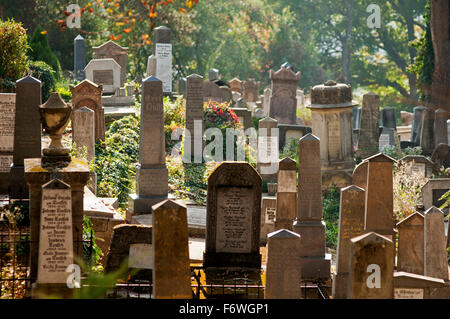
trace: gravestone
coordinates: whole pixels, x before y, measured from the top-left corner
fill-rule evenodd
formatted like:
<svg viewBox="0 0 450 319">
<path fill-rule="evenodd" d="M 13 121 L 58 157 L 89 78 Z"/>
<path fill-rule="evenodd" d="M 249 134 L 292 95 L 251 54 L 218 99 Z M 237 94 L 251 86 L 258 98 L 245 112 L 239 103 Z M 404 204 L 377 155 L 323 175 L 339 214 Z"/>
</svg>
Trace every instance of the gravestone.
<svg viewBox="0 0 450 319">
<path fill-rule="evenodd" d="M 443 200 L 439 200 L 450 188 L 450 178 L 439 178 L 435 179 L 429 179 L 427 183 L 422 187 L 422 199 L 423 205 L 426 210 L 432 207 L 432 206 L 439 207 L 443 205 L 445 201 Z M 447 214 L 448 208 L 445 209 Z"/>
<path fill-rule="evenodd" d="M 393 283 L 394 263 L 394 246 L 392 240 L 373 232 L 365 234 L 351 239 L 351 255 L 350 276 L 348 290 L 348 297 L 351 299 L 392 299 L 394 291 Z"/>
<path fill-rule="evenodd" d="M 439 109 L 435 111 L 434 133 L 435 140 L 435 144 L 433 145 L 437 146 L 441 143 L 449 145 L 448 136 L 447 118 L 449 117 L 450 113 L 442 109 Z"/>
<path fill-rule="evenodd" d="M 277 120 L 267 117 L 258 122 L 258 150 L 257 172 L 262 176 L 263 181 L 270 182 L 276 182 L 277 178 L 279 157 L 278 154 L 278 139 Z"/>
<path fill-rule="evenodd" d="M 292 230 L 293 222 L 295 220 L 297 211 L 297 183 L 296 162 L 290 158 L 284 158 L 279 162 L 278 181 L 277 198 L 276 202 L 277 204 L 275 222 L 275 230 L 285 229 Z"/>
<path fill-rule="evenodd" d="M 386 146 L 395 146 L 396 144 L 395 138 L 396 132 L 394 129 L 387 127 L 383 127 L 381 133 L 379 137 L 378 145 L 378 149 L 381 153 Z"/>
<path fill-rule="evenodd" d="M 422 106 L 415 106 L 413 110 L 413 119 L 411 133 L 411 139 L 410 141 L 414 143 L 416 145 L 420 145 L 420 139 L 422 132 L 422 124 L 424 112 L 426 108 Z"/>
<path fill-rule="evenodd" d="M 426 276 L 443 279 L 447 281 L 449 278 L 449 273 L 446 247 L 447 249 L 447 243 L 445 235 L 444 218 L 443 212 L 434 206 L 431 206 L 424 214 L 424 236 L 425 240 L 424 245 L 424 275 Z"/>
<path fill-rule="evenodd" d="M 426 157 L 422 155 L 407 155 L 400 159 L 399 162 L 401 165 L 405 165 L 408 173 L 413 174 L 419 174 L 419 176 L 424 177 L 431 177 L 433 173 L 433 163 Z"/>
<path fill-rule="evenodd" d="M 278 124 L 279 134 L 279 146 L 280 150 L 283 150 L 286 145 L 290 145 L 292 140 L 298 140 L 309 133 L 313 132 L 312 131 L 311 127 L 307 126 L 300 125 Z"/>
<path fill-rule="evenodd" d="M 430 108 L 426 108 L 423 113 L 422 128 L 420 139 L 420 145 L 423 151 L 423 155 L 427 156 L 431 154 L 435 147 L 434 126 L 435 115 L 435 111 Z"/>
<path fill-rule="evenodd" d="M 399 271 L 394 273 L 394 299 L 433 299 L 442 298 L 441 295 L 442 295 L 441 291 L 445 290 L 446 286 L 444 280 L 406 272 Z"/>
<path fill-rule="evenodd" d="M 9 199 L 28 199 L 28 187 L 25 181 L 24 174 L 24 159 L 29 158 L 36 158 L 41 156 L 41 125 L 39 111 L 39 106 L 41 103 L 41 90 L 42 82 L 30 76 L 26 76 L 16 82 L 16 101 L 14 130 L 13 163 L 11 167 Z"/>
<path fill-rule="evenodd" d="M 397 161 L 384 154 L 380 153 L 367 159 L 368 164 L 367 173 L 366 203 L 365 212 L 365 232 L 374 232 L 387 237 L 392 240 L 394 235 L 393 202 L 393 175 L 392 171 L 393 163 L 396 163 Z"/>
<path fill-rule="evenodd" d="M 360 121 L 359 134 L 357 145 L 356 157 L 357 155 L 362 159 L 369 157 L 378 153 L 378 140 L 379 136 L 378 121 L 379 117 L 380 97 L 374 93 L 371 92 L 364 95 L 362 104 Z"/>
<path fill-rule="evenodd" d="M 15 111 L 16 105 L 16 93 L 0 93 L 0 169 L 0 194 L 8 194 L 8 190 L 10 183 L 10 171 L 13 160 L 14 136 Z"/>
<path fill-rule="evenodd" d="M 161 26 L 154 29 L 154 42 L 153 53 L 157 60 L 156 65 L 156 72 L 155 76 L 162 81 L 163 85 L 163 90 L 164 94 L 170 94 L 172 91 L 172 54 L 171 33 L 171 29 L 165 26 Z"/>
<path fill-rule="evenodd" d="M 353 172 L 352 177 L 352 184 L 361 188 L 365 190 L 367 189 L 367 180 L 368 166 L 368 162 L 365 160 L 356 166 Z"/>
<path fill-rule="evenodd" d="M 402 126 L 407 126 L 412 125 L 413 120 L 414 116 L 414 114 L 410 112 L 404 111 L 402 111 L 400 112 L 401 116 L 401 120 Z"/>
<path fill-rule="evenodd" d="M 185 132 L 184 143 L 184 156 L 186 156 L 183 162 L 191 162 L 194 156 L 194 163 L 201 163 L 203 158 L 204 140 L 203 142 L 204 122 L 203 95 L 203 78 L 195 73 L 187 77 L 186 111 L 185 125 L 187 132 Z"/>
<path fill-rule="evenodd" d="M 308 107 L 312 113 L 312 131 L 320 140 L 321 145 L 320 150 L 320 158 L 322 173 L 322 186 L 327 189 L 334 184 L 339 187 L 345 187 L 351 184 L 351 174 L 354 168 L 353 155 L 352 108 L 357 105 L 357 102 L 352 100 L 352 89 L 350 85 L 334 82 L 336 81 L 328 81 L 324 84 L 314 86 L 311 90 L 311 103 Z"/>
<path fill-rule="evenodd" d="M 269 110 L 270 102 L 271 92 L 272 92 L 270 88 L 266 88 L 264 91 L 263 106 L 263 111 L 265 116 L 269 116 Z"/>
<path fill-rule="evenodd" d="M 266 277 L 265 299 L 300 299 L 301 295 L 301 266 L 300 262 L 301 248 L 301 240 L 300 235 L 286 229 L 282 229 L 268 234 Z"/>
<path fill-rule="evenodd" d="M 237 92 L 241 94 L 242 94 L 243 90 L 243 81 L 242 81 L 235 77 L 227 83 L 230 85 L 231 92 Z"/>
<path fill-rule="evenodd" d="M 277 199 L 275 196 L 265 195 L 265 193 L 262 197 L 261 210 L 261 223 L 260 240 L 260 244 L 264 245 L 267 244 L 267 235 L 275 230 L 275 222 L 277 206 Z"/>
<path fill-rule="evenodd" d="M 127 64 L 128 56 L 128 47 L 122 47 L 113 41 L 110 40 L 98 47 L 93 47 L 93 59 L 113 59 L 120 66 L 119 77 L 119 82 L 118 87 L 122 87 L 126 81 Z M 100 78 L 104 75 L 99 74 Z M 106 86 L 104 91 L 107 92 Z M 96 81 L 92 81 L 96 83 Z"/>
<path fill-rule="evenodd" d="M 320 140 L 312 134 L 308 134 L 299 140 L 299 167 L 297 205 L 297 216 L 292 229 L 301 236 L 301 250 L 302 278 L 314 280 L 326 280 L 330 278 L 330 266 L 331 256 L 325 253 L 325 224 L 322 218 L 322 197 L 320 160 Z"/>
<path fill-rule="evenodd" d="M 398 223 L 397 222 L 398 237 L 397 271 L 401 271 L 411 273 L 422 275 L 424 274 L 424 216 L 417 212 L 415 212 Z"/>
<path fill-rule="evenodd" d="M 243 88 L 242 95 L 244 99 L 245 99 L 247 103 L 252 102 L 256 102 L 259 94 L 258 92 L 259 92 L 260 81 L 256 81 L 253 79 L 249 79 L 248 81 L 244 81 L 243 84 Z"/>
<path fill-rule="evenodd" d="M 65 268 L 74 263 L 74 259 L 72 221 L 72 205 L 71 186 L 57 179 L 55 179 L 42 186 L 42 192 L 39 239 L 39 247 L 37 281 L 38 284 L 65 284 L 68 276 Z"/>
<path fill-rule="evenodd" d="M 227 87 L 220 87 L 214 83 L 210 81 L 204 81 L 203 84 L 203 100 L 204 102 L 208 102 L 210 100 L 215 101 L 219 103 L 228 102 L 232 102 L 232 95 L 231 90 Z"/>
<path fill-rule="evenodd" d="M 131 215 L 136 214 L 151 213 L 151 206 L 167 198 L 168 194 L 168 171 L 165 160 L 165 144 L 164 121 L 163 96 L 162 83 L 159 79 L 151 76 L 143 81 L 143 87 L 141 113 L 141 131 L 139 165 L 136 174 L 136 194 L 131 194 L 129 198 L 129 206 L 127 220 L 131 221 Z"/>
<path fill-rule="evenodd" d="M 295 73 L 289 68 L 282 67 L 277 71 L 270 70 L 271 88 L 271 93 L 269 105 L 269 116 L 277 120 L 279 124 L 296 124 L 296 116 L 297 102 L 296 95 L 297 83 L 300 79 L 300 72 Z"/>
<path fill-rule="evenodd" d="M 75 86 L 70 85 L 70 89 L 72 96 L 73 112 L 83 107 L 87 107 L 92 110 L 95 114 L 95 140 L 97 141 L 105 139 L 105 120 L 104 109 L 102 106 L 102 97 L 103 87 L 102 85 L 98 85 L 88 80 L 84 80 Z"/>
<path fill-rule="evenodd" d="M 120 78 L 121 74 L 121 67 L 114 59 L 109 58 L 105 59 L 92 59 L 84 69 L 85 73 L 86 79 L 98 85 L 102 85 L 104 94 L 105 93 L 115 94 L 116 90 L 120 88 L 121 86 Z"/>
<path fill-rule="evenodd" d="M 74 40 L 74 78 L 79 81 L 81 81 L 85 79 L 84 69 L 86 65 L 86 60 L 85 43 L 84 38 L 80 35 L 78 35 Z"/>
<path fill-rule="evenodd" d="M 392 128 L 395 132 L 397 128 L 396 125 L 395 110 L 394 108 L 390 106 L 385 106 L 381 111 L 382 121 L 383 127 Z"/>
<path fill-rule="evenodd" d="M 152 246 L 154 259 L 153 276 L 153 296 L 157 299 L 190 299 L 192 295 L 190 279 L 191 275 L 189 260 L 188 229 L 186 207 L 178 204 L 170 199 L 157 204 L 152 207 L 153 216 Z"/>
<path fill-rule="evenodd" d="M 300 89 L 298 89 L 296 90 L 297 104 L 297 109 L 301 109 L 304 105 L 305 101 L 305 98 L 304 91 Z"/>
<path fill-rule="evenodd" d="M 337 250 L 336 273 L 333 283 L 333 299 L 347 299 L 349 277 L 352 270 L 350 266 L 351 258 L 351 239 L 361 235 L 364 230 L 365 190 L 354 185 L 351 186 L 341 189 L 339 220 L 339 229 Z"/>
<path fill-rule="evenodd" d="M 147 63 L 147 77 L 151 76 L 155 76 L 156 78 L 157 60 L 156 56 L 152 55 L 151 54 L 148 58 Z"/>
<path fill-rule="evenodd" d="M 95 156 L 95 134 L 94 111 L 87 107 L 83 107 L 73 112 L 72 133 L 72 138 L 77 148 L 86 147 L 86 160 L 89 162 L 93 160 Z"/>
<path fill-rule="evenodd" d="M 354 118 L 354 122 L 353 129 L 359 130 L 360 129 L 361 115 L 362 107 L 353 107 L 352 110 L 352 118 Z M 363 97 L 363 102 L 364 100 L 364 95 Z"/>
<path fill-rule="evenodd" d="M 179 79 L 178 80 L 178 93 L 183 96 L 186 96 L 187 84 L 187 79 L 183 77 Z"/>
<path fill-rule="evenodd" d="M 450 167 L 450 145 L 440 143 L 434 150 L 431 156 L 431 160 L 435 165 L 436 166 L 440 168 L 442 165 L 445 169 L 446 168 Z"/>
<path fill-rule="evenodd" d="M 243 162 L 222 162 L 211 174 L 208 179 L 207 206 L 207 221 L 206 244 L 203 262 L 204 267 L 230 267 L 261 268 L 261 256 L 259 252 L 262 180 L 258 173 L 250 164 Z"/>
<path fill-rule="evenodd" d="M 248 129 L 248 128 L 252 127 L 252 115 L 251 111 L 246 108 L 239 108 L 235 107 L 234 109 L 233 107 L 233 112 L 235 113 L 239 120 L 239 121 L 242 125 L 244 130 Z"/>
</svg>

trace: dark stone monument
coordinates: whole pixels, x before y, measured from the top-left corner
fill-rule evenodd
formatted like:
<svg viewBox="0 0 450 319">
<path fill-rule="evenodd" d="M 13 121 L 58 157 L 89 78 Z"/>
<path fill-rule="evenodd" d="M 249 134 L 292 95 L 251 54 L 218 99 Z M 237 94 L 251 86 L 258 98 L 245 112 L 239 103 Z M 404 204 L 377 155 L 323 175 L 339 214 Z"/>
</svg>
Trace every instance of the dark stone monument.
<svg viewBox="0 0 450 319">
<path fill-rule="evenodd" d="M 424 111 L 426 108 L 422 106 L 415 106 L 413 110 L 413 118 L 411 134 L 411 139 L 410 141 L 416 145 L 420 145 L 420 138 L 422 130 L 422 125 L 423 115 Z"/>
<path fill-rule="evenodd" d="M 422 149 L 424 155 L 428 156 L 432 153 L 435 147 L 434 129 L 435 111 L 429 107 L 424 110 L 422 124 L 422 129 L 420 137 L 420 145 Z"/>
<path fill-rule="evenodd" d="M 395 110 L 393 107 L 387 106 L 381 110 L 382 120 L 383 127 L 387 127 L 396 130 L 396 125 Z"/>
<path fill-rule="evenodd" d="M 84 69 L 86 65 L 86 61 L 85 42 L 84 38 L 80 35 L 78 35 L 74 40 L 74 78 L 79 81 L 85 80 L 85 76 Z"/>
</svg>

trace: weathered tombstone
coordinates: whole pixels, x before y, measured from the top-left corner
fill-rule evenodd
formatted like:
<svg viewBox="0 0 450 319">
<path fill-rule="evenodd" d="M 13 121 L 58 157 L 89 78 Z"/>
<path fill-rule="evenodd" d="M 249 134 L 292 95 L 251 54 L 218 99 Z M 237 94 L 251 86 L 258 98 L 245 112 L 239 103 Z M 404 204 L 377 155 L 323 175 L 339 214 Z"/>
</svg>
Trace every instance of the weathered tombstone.
<svg viewBox="0 0 450 319">
<path fill-rule="evenodd" d="M 104 93 L 110 93 L 114 94 L 121 86 L 120 79 L 121 71 L 121 67 L 114 59 L 109 58 L 105 59 L 92 59 L 84 69 L 86 78 L 92 82 L 98 85 L 102 85 Z"/>
<path fill-rule="evenodd" d="M 14 134 L 15 113 L 16 101 L 16 93 L 0 93 L 0 168 L 0 194 L 8 194 L 8 190 L 10 182 L 10 171 L 13 160 Z"/>
<path fill-rule="evenodd" d="M 297 104 L 296 95 L 297 83 L 300 79 L 300 72 L 295 73 L 289 68 L 282 67 L 277 71 L 270 70 L 271 88 L 271 93 L 269 105 L 269 116 L 277 120 L 281 124 L 296 124 L 296 114 Z"/>
<path fill-rule="evenodd" d="M 73 112 L 83 107 L 87 107 L 92 110 L 95 114 L 95 140 L 97 141 L 105 139 L 105 122 L 104 109 L 102 106 L 102 95 L 103 87 L 102 85 L 98 85 L 88 80 L 84 80 L 75 86 L 71 85 L 70 89 L 72 96 Z"/>
<path fill-rule="evenodd" d="M 419 176 L 424 177 L 431 177 L 433 173 L 433 163 L 426 157 L 422 155 L 407 155 L 400 159 L 399 163 L 406 166 L 407 170 L 410 174 L 419 174 Z"/>
<path fill-rule="evenodd" d="M 313 132 L 312 131 L 311 127 L 308 126 L 298 125 L 282 124 L 278 124 L 279 134 L 279 146 L 280 150 L 283 150 L 286 145 L 290 145 L 293 139 L 297 141 L 301 138 L 309 133 Z"/>
<path fill-rule="evenodd" d="M 293 225 L 293 230 L 301 236 L 301 249 L 302 279 L 325 280 L 330 279 L 330 266 L 331 256 L 325 253 L 325 224 L 322 218 L 322 199 L 320 159 L 320 140 L 312 134 L 308 134 L 299 140 L 299 161 L 298 192 L 297 200 L 298 204 L 296 220 Z"/>
<path fill-rule="evenodd" d="M 163 93 L 168 94 L 172 93 L 172 54 L 171 33 L 171 29 L 165 26 L 161 26 L 154 29 L 154 44 L 153 53 L 157 60 L 156 65 L 156 77 L 162 81 L 163 85 Z"/>
<path fill-rule="evenodd" d="M 431 160 L 435 165 L 436 166 L 440 168 L 441 167 L 447 168 L 450 167 L 450 145 L 445 144 L 441 143 L 436 147 L 431 155 Z"/>
<path fill-rule="evenodd" d="M 296 90 L 297 104 L 297 109 L 299 109 L 303 107 L 304 106 L 305 98 L 304 91 L 300 89 L 298 89 Z"/>
<path fill-rule="evenodd" d="M 178 79 L 178 92 L 179 94 L 184 96 L 186 95 L 187 85 L 187 79 L 183 77 Z"/>
<path fill-rule="evenodd" d="M 187 77 L 186 111 L 185 125 L 187 132 L 185 132 L 184 143 L 184 156 L 186 156 L 184 162 L 190 163 L 193 156 L 195 163 L 202 163 L 204 144 L 203 138 L 204 126 L 203 93 L 203 78 L 195 73 Z"/>
<path fill-rule="evenodd" d="M 216 81 L 220 79 L 219 72 L 219 70 L 214 68 L 208 71 L 208 80 L 211 81 Z"/>
<path fill-rule="evenodd" d="M 152 55 L 151 54 L 148 58 L 147 63 L 147 77 L 152 76 L 156 77 L 157 64 L 157 60 L 156 56 Z"/>
<path fill-rule="evenodd" d="M 400 112 L 401 116 L 401 120 L 402 126 L 408 126 L 412 124 L 414 116 L 413 113 L 405 111 L 402 111 Z"/>
<path fill-rule="evenodd" d="M 263 106 L 264 115 L 267 116 L 269 116 L 269 108 L 270 104 L 271 90 L 270 88 L 266 88 L 264 91 Z"/>
<path fill-rule="evenodd" d="M 293 222 L 295 220 L 297 211 L 297 189 L 296 162 L 290 158 L 285 158 L 279 162 L 278 180 L 277 199 L 277 204 L 275 222 L 275 230 L 285 229 L 292 230 Z"/>
<path fill-rule="evenodd" d="M 349 277 L 352 270 L 350 267 L 351 258 L 351 239 L 361 235 L 364 230 L 365 190 L 354 185 L 341 189 L 339 220 L 339 228 L 337 252 L 336 273 L 333 283 L 333 299 L 347 299 Z"/>
<path fill-rule="evenodd" d="M 286 229 L 282 229 L 268 234 L 266 277 L 265 299 L 300 299 L 301 293 L 301 266 L 300 262 L 301 248 L 301 240 L 300 235 Z"/>
<path fill-rule="evenodd" d="M 167 198 L 168 194 L 168 171 L 165 160 L 165 145 L 164 120 L 162 81 L 152 76 L 143 81 L 143 87 L 141 113 L 141 128 L 140 151 L 139 165 L 136 174 L 136 194 L 130 195 L 129 202 L 129 214 L 134 214 L 151 213 L 151 206 Z M 127 220 L 131 219 L 131 215 L 127 215 Z"/>
<path fill-rule="evenodd" d="M 397 271 L 401 271 L 411 273 L 422 275 L 424 274 L 424 217 L 421 213 L 415 212 L 398 223 L 397 222 L 398 237 Z"/>
<path fill-rule="evenodd" d="M 390 106 L 385 106 L 381 111 L 382 121 L 383 127 L 386 127 L 394 129 L 395 132 L 396 130 L 396 125 L 395 110 L 394 108 Z"/>
<path fill-rule="evenodd" d="M 396 131 L 394 129 L 387 127 L 383 127 L 381 133 L 379 137 L 378 145 L 378 149 L 381 153 L 386 146 L 394 146 L 396 145 L 395 138 Z"/>
<path fill-rule="evenodd" d="M 220 87 L 214 83 L 210 81 L 204 81 L 203 84 L 203 100 L 204 102 L 208 102 L 210 100 L 215 101 L 220 103 L 227 102 L 232 102 L 232 95 L 231 90 L 227 87 Z"/>
<path fill-rule="evenodd" d="M 208 179 L 207 220 L 206 244 L 203 262 L 204 267 L 230 267 L 261 268 L 261 256 L 259 252 L 262 180 L 258 173 L 250 164 L 243 162 L 222 162 L 212 173 Z"/>
<path fill-rule="evenodd" d="M 265 195 L 265 193 L 262 197 L 261 210 L 261 220 L 260 243 L 265 245 L 267 242 L 267 235 L 275 230 L 275 222 L 277 206 L 277 200 L 275 196 Z"/>
<path fill-rule="evenodd" d="M 379 134 L 378 123 L 379 115 L 380 97 L 374 93 L 371 92 L 364 95 L 362 104 L 360 121 L 359 134 L 357 146 L 356 156 L 358 156 L 362 159 L 369 157 L 378 153 L 378 140 Z"/>
<path fill-rule="evenodd" d="M 352 184 L 357 186 L 365 190 L 366 190 L 367 186 L 368 161 L 364 160 L 364 161 L 357 165 L 354 170 L 352 176 Z"/>
<path fill-rule="evenodd" d="M 420 139 L 422 132 L 422 127 L 423 115 L 424 111 L 426 108 L 422 106 L 418 106 L 413 108 L 413 120 L 412 125 L 411 142 L 415 143 L 415 145 L 420 145 Z"/>
<path fill-rule="evenodd" d="M 276 182 L 277 178 L 278 166 L 278 139 L 277 120 L 267 117 L 258 122 L 258 153 L 257 170 L 262 177 L 263 181 L 270 182 Z"/>
<path fill-rule="evenodd" d="M 253 79 L 249 79 L 248 81 L 244 81 L 243 84 L 243 89 L 242 94 L 244 99 L 248 102 L 255 102 L 257 101 L 259 89 L 260 81 L 256 81 Z"/>
<path fill-rule="evenodd" d="M 397 161 L 384 154 L 380 153 L 367 159 L 368 164 L 367 173 L 366 203 L 365 212 L 365 232 L 374 232 L 387 237 L 392 240 L 394 239 L 393 199 L 393 175 L 392 171 L 393 163 L 396 163 Z"/>
<path fill-rule="evenodd" d="M 424 155 L 431 155 L 431 154 L 435 147 L 434 130 L 435 111 L 430 108 L 426 108 L 423 113 L 422 128 L 420 139 L 420 145 L 422 149 Z"/>
<path fill-rule="evenodd" d="M 119 78 L 119 87 L 122 87 L 126 81 L 126 76 L 128 55 L 127 50 L 128 52 L 128 47 L 122 47 L 114 42 L 110 40 L 98 47 L 93 47 L 93 59 L 114 59 L 120 67 Z M 96 81 L 92 81 L 96 83 Z"/>
<path fill-rule="evenodd" d="M 227 83 L 230 85 L 231 92 L 237 92 L 241 94 L 242 94 L 243 90 L 243 81 L 242 81 L 235 77 Z"/>
<path fill-rule="evenodd" d="M 79 81 L 81 81 L 85 79 L 84 69 L 86 65 L 86 58 L 85 45 L 84 38 L 80 35 L 78 35 L 74 40 L 74 78 Z"/>
<path fill-rule="evenodd" d="M 443 200 L 439 200 L 446 192 L 450 190 L 450 178 L 438 178 L 436 179 L 429 179 L 427 183 L 422 187 L 422 199 L 423 205 L 426 210 L 432 207 L 432 206 L 439 207 L 443 205 L 445 201 Z M 445 209 L 448 210 L 448 208 Z"/>
<path fill-rule="evenodd" d="M 170 199 L 157 204 L 152 207 L 153 216 L 152 246 L 154 259 L 153 276 L 153 296 L 157 299 L 190 299 L 192 295 L 190 280 L 189 247 L 188 240 L 188 231 L 186 207 L 178 204 Z"/>
<path fill-rule="evenodd" d="M 354 168 L 353 155 L 352 109 L 358 103 L 352 100 L 352 89 L 350 85 L 340 83 L 339 84 L 334 81 L 328 81 L 324 84 L 315 86 L 311 89 L 311 104 L 307 107 L 311 109 L 312 115 L 312 131 L 320 140 L 320 158 L 322 173 L 322 186 L 326 188 L 330 187 L 334 184 L 339 187 L 345 187 L 351 184 L 351 174 Z"/>
<path fill-rule="evenodd" d="M 441 143 L 449 145 L 447 127 L 447 119 L 450 113 L 442 109 L 439 109 L 435 111 L 434 133 L 435 140 L 435 144 L 433 145 L 437 146 Z"/>
<path fill-rule="evenodd" d="M 447 281 L 449 278 L 449 273 L 446 247 L 447 249 L 447 243 L 445 235 L 444 218 L 443 212 L 434 206 L 432 206 L 425 212 L 424 217 L 424 275 L 426 276 L 443 279 Z"/>
<path fill-rule="evenodd" d="M 431 299 L 440 298 L 441 293 L 439 292 L 446 288 L 444 280 L 406 272 L 399 271 L 394 273 L 394 299 Z"/>
<path fill-rule="evenodd" d="M 36 158 L 41 156 L 41 127 L 39 111 L 38 107 L 41 103 L 41 90 L 42 82 L 30 76 L 21 79 L 16 82 L 16 104 L 15 113 L 14 132 L 13 163 L 11 167 L 9 199 L 24 199 L 28 198 L 28 188 L 24 176 L 24 159 L 29 158 Z"/>
<path fill-rule="evenodd" d="M 351 255 L 350 276 L 348 288 L 348 297 L 351 299 L 392 299 L 394 291 L 393 283 L 394 263 L 394 246 L 392 240 L 373 232 L 371 232 L 351 239 Z"/>
</svg>

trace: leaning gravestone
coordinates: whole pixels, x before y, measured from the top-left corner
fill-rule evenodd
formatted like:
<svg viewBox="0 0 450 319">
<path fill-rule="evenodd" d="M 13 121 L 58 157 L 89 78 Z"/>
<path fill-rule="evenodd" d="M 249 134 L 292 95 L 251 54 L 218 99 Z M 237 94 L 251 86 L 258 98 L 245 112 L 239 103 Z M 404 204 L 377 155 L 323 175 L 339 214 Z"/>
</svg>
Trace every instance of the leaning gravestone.
<svg viewBox="0 0 450 319">
<path fill-rule="evenodd" d="M 275 230 L 285 229 L 292 230 L 292 226 L 297 214 L 297 193 L 296 162 L 290 158 L 284 158 L 279 163 L 278 179 L 277 198 L 277 204 L 275 222 Z"/>
<path fill-rule="evenodd" d="M 300 262 L 301 248 L 301 240 L 300 235 L 286 229 L 282 229 L 268 234 L 267 257 L 266 278 L 265 299 L 300 299 L 301 293 L 301 266 Z"/>
<path fill-rule="evenodd" d="M 261 256 L 259 252 L 262 179 L 256 171 L 250 164 L 243 162 L 222 162 L 211 174 L 208 179 L 206 247 L 203 262 L 204 267 L 230 267 L 261 268 Z"/>
<path fill-rule="evenodd" d="M 378 153 L 378 146 L 377 148 L 379 134 L 378 123 L 379 114 L 380 98 L 379 96 L 372 92 L 364 95 L 362 105 L 361 111 L 359 133 L 357 149 L 356 155 L 364 159 Z"/>
<path fill-rule="evenodd" d="M 364 230 L 365 190 L 354 185 L 341 189 L 339 221 L 339 228 L 337 252 L 336 271 L 336 275 L 333 281 L 333 299 L 347 299 L 349 275 L 352 270 L 350 267 L 351 239 L 361 235 Z"/>
<path fill-rule="evenodd" d="M 415 213 L 409 216 L 398 223 L 397 222 L 398 236 L 398 246 L 397 267 L 397 271 L 401 271 L 411 273 L 422 275 L 424 274 L 424 216 L 416 211 Z"/>
<path fill-rule="evenodd" d="M 10 191 L 9 195 L 10 199 L 24 199 L 28 198 L 28 187 L 25 181 L 24 174 L 24 158 L 36 158 L 41 156 L 41 125 L 38 105 L 41 105 L 41 90 L 42 82 L 30 76 L 21 79 L 16 82 L 16 102 L 14 132 L 14 144 L 13 163 L 11 167 L 10 184 Z"/>
<path fill-rule="evenodd" d="M 190 281 L 191 274 L 190 270 L 189 257 L 188 230 L 186 207 L 178 204 L 170 199 L 157 204 L 152 207 L 153 216 L 152 246 L 154 259 L 153 276 L 153 296 L 157 299 L 187 299 L 192 297 L 192 293 Z"/>
<path fill-rule="evenodd" d="M 0 168 L 0 194 L 8 194 L 8 190 L 10 178 L 10 169 L 13 159 L 14 135 L 15 112 L 16 98 L 16 93 L 0 93 Z"/>
<path fill-rule="evenodd" d="M 350 274 L 348 296 L 351 299 L 392 299 L 394 290 L 393 284 L 394 262 L 394 248 L 393 243 L 390 239 L 373 232 L 366 234 L 351 239 L 351 257 Z"/>
<path fill-rule="evenodd" d="M 85 43 L 84 38 L 80 35 L 78 35 L 74 40 L 74 76 L 76 80 L 81 81 L 85 79 L 84 69 L 86 65 L 85 59 L 86 61 Z"/>
<path fill-rule="evenodd" d="M 187 77 L 186 111 L 185 120 L 186 125 L 185 126 L 186 129 L 184 139 L 184 156 L 187 158 L 183 159 L 185 163 L 190 163 L 194 157 L 194 163 L 201 163 L 203 154 L 204 144 L 203 140 L 204 124 L 203 95 L 203 78 L 195 73 Z"/>
<path fill-rule="evenodd" d="M 424 236 L 425 240 L 424 247 L 424 275 L 426 276 L 443 279 L 447 281 L 449 278 L 449 274 L 446 247 L 447 249 L 447 243 L 445 235 L 444 216 L 443 212 L 434 206 L 433 206 L 425 212 L 424 231 Z"/>
</svg>

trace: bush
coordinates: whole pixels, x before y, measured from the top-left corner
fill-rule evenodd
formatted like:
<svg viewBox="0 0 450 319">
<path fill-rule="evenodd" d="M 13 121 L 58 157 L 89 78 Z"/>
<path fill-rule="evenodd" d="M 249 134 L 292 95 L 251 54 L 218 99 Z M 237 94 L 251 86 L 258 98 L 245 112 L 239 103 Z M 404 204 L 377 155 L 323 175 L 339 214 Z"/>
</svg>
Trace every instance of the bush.
<svg viewBox="0 0 450 319">
<path fill-rule="evenodd" d="M 49 98 L 50 94 L 55 88 L 54 72 L 51 66 L 42 61 L 29 61 L 29 68 L 32 76 L 42 81 L 42 102 L 44 102 Z"/>
<path fill-rule="evenodd" d="M 339 216 L 340 196 L 340 192 L 337 187 L 333 187 L 328 190 L 324 193 L 322 197 L 323 205 L 323 218 L 326 225 L 326 246 L 330 248 L 336 249 L 337 245 L 339 224 Z"/>
<path fill-rule="evenodd" d="M 0 87 L 0 91 L 10 91 L 15 85 L 15 81 L 25 75 L 28 70 L 26 52 L 29 47 L 27 41 L 26 30 L 23 28 L 21 23 L 17 23 L 13 20 L 4 21 L 0 19 Z"/>
<path fill-rule="evenodd" d="M 39 25 L 35 30 L 30 40 L 30 48 L 28 54 L 33 61 L 43 61 L 52 67 L 55 73 L 56 78 L 59 78 L 60 73 L 61 69 L 60 64 L 56 56 L 52 51 L 49 45 L 48 40 L 48 36 Z"/>
</svg>

